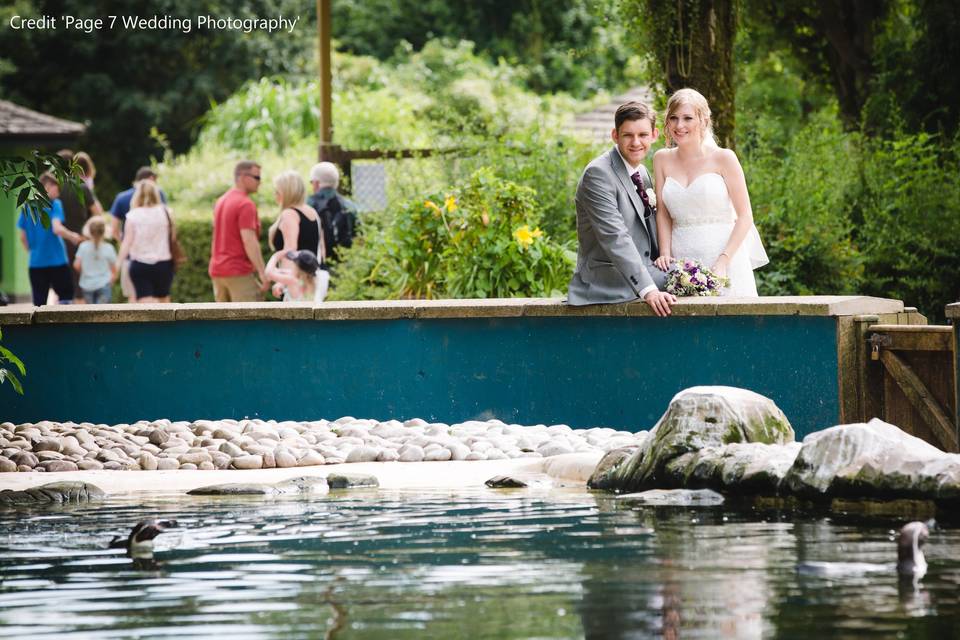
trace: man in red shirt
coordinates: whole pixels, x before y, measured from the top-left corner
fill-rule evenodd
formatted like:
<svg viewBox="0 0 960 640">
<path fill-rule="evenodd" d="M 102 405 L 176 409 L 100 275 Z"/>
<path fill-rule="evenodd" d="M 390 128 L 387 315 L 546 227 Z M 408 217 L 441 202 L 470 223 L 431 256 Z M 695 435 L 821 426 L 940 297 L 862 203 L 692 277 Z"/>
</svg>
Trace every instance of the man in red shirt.
<svg viewBox="0 0 960 640">
<path fill-rule="evenodd" d="M 269 284 L 264 275 L 264 265 L 259 243 L 260 223 L 256 206 L 249 195 L 259 190 L 261 178 L 261 166 L 253 161 L 241 161 L 236 165 L 234 173 L 235 185 L 217 200 L 215 204 L 211 256 L 208 271 L 213 283 L 216 302 L 239 302 L 258 301 Z"/>
</svg>

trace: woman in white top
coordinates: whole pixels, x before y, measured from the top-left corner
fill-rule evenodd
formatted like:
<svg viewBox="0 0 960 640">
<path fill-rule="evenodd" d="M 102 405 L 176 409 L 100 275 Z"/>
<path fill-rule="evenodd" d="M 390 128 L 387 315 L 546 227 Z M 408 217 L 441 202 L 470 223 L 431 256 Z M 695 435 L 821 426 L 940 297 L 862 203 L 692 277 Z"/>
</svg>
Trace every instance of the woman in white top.
<svg viewBox="0 0 960 640">
<path fill-rule="evenodd" d="M 136 291 L 137 303 L 170 302 L 170 289 L 174 273 L 170 244 L 171 225 L 169 213 L 162 201 L 156 184 L 150 180 L 138 181 L 131 203 L 131 209 L 127 215 L 118 263 L 122 265 L 125 258 L 130 257 L 130 276 Z"/>
</svg>

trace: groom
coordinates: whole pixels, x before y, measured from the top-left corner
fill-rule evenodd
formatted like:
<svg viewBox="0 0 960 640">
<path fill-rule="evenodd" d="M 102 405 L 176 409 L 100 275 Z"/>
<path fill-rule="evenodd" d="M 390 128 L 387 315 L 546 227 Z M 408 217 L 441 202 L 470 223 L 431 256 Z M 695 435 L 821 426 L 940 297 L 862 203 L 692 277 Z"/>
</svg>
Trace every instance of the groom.
<svg viewBox="0 0 960 640">
<path fill-rule="evenodd" d="M 568 305 L 626 302 L 640 298 L 644 300 L 659 317 L 668 316 L 677 298 L 659 289 L 665 284 L 665 274 L 652 264 L 658 255 L 655 209 L 646 191 L 653 186 L 650 177 L 642 163 L 659 134 L 655 124 L 656 114 L 647 104 L 636 102 L 629 102 L 617 108 L 612 138 L 616 146 L 590 163 L 583 173 L 576 192 L 577 229 L 579 247 L 576 268 L 568 288 Z"/>
</svg>

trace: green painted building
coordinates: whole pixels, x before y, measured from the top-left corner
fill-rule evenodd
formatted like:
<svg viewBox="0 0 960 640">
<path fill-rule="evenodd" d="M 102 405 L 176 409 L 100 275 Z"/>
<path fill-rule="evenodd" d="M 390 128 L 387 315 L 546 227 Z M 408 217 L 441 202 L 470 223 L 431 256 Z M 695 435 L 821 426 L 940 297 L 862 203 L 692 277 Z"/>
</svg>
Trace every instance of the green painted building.
<svg viewBox="0 0 960 640">
<path fill-rule="evenodd" d="M 73 145 L 86 129 L 84 125 L 37 112 L 0 99 L 0 156 L 27 156 L 35 149 L 57 149 Z M 15 194 L 6 194 L 0 190 L 0 289 L 16 301 L 30 301 L 27 254 L 21 244 L 16 224 L 18 215 L 15 205 Z"/>
</svg>

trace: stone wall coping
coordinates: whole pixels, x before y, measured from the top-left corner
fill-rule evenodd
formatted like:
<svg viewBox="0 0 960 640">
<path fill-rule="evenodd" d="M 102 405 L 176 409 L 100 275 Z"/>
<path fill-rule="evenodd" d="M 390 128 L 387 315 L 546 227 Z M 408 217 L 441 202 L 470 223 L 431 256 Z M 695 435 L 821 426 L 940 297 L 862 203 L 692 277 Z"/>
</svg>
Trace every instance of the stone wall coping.
<svg viewBox="0 0 960 640">
<path fill-rule="evenodd" d="M 0 306 L 0 326 L 21 324 L 108 323 L 164 321 L 245 320 L 382 320 L 424 318 L 569 317 L 631 317 L 654 316 L 645 302 L 635 302 L 575 307 L 564 304 L 560 298 L 515 298 L 498 299 L 393 300 L 311 303 L 199 303 L 72 305 L 35 307 L 24 305 Z M 683 298 L 672 308 L 675 317 L 714 316 L 781 316 L 790 315 L 830 317 L 896 313 L 904 311 L 902 301 L 861 296 L 773 296 L 756 298 Z M 947 317 L 960 317 L 960 302 L 947 308 Z"/>
<path fill-rule="evenodd" d="M 960 318 L 960 301 L 955 303 L 951 303 L 946 306 L 946 318 Z"/>
</svg>

